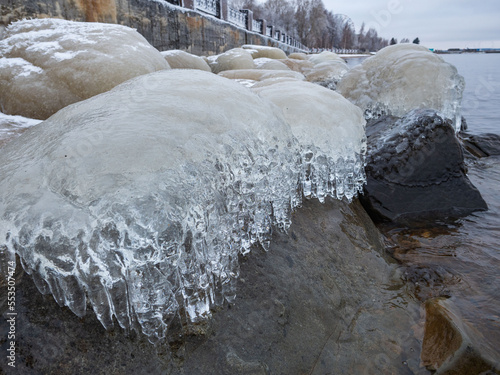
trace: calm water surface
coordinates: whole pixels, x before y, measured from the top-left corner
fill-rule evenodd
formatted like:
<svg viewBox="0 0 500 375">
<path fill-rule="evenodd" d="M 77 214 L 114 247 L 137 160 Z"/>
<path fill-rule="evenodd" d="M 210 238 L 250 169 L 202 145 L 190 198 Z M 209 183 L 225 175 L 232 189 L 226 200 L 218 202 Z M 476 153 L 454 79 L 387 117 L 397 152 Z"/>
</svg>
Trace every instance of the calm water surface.
<svg viewBox="0 0 500 375">
<path fill-rule="evenodd" d="M 468 161 L 470 181 L 478 188 L 489 207 L 488 211 L 473 214 L 452 224 L 445 224 L 419 230 L 401 229 L 388 231 L 388 241 L 396 258 L 402 261 L 405 268 L 405 276 L 413 287 L 417 296 L 422 300 L 434 297 L 450 298 L 457 309 L 461 318 L 477 330 L 476 335 L 490 345 L 483 350 L 489 350 L 499 360 L 500 354 L 500 157 L 489 157 Z M 466 80 L 466 87 L 463 100 L 463 114 L 468 124 L 468 132 L 476 134 L 487 133 L 500 133 L 500 54 L 461 54 L 443 56 L 445 60 L 455 65 Z"/>
</svg>

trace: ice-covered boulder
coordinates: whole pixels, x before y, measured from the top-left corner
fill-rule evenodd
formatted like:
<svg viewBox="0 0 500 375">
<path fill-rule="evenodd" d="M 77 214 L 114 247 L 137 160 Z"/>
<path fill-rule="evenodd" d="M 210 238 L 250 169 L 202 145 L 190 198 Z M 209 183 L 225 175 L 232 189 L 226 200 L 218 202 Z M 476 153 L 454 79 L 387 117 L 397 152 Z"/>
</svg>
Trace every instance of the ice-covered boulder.
<svg viewBox="0 0 500 375">
<path fill-rule="evenodd" d="M 239 70 L 234 70 L 226 71 L 219 73 L 220 76 L 238 81 L 246 86 L 251 87 L 257 83 L 263 81 L 267 80 L 272 79 L 284 78 L 292 80 L 304 80 L 305 78 L 302 74 L 289 70 L 276 70 L 254 69 L 243 69 Z"/>
<path fill-rule="evenodd" d="M 168 68 L 168 64 L 158 51 L 154 48 L 135 30 L 124 26 L 98 23 L 75 22 L 58 19 L 34 19 L 18 21 L 8 26 L 5 37 L 0 43 L 0 103 L 3 112 L 12 115 L 20 115 L 30 118 L 45 119 L 67 105 L 107 91 L 130 78 Z"/>
<path fill-rule="evenodd" d="M 281 108 L 287 121 L 290 125 L 301 146 L 303 163 L 302 175 L 301 180 L 303 193 L 306 198 L 314 197 L 322 201 L 328 196 L 341 199 L 345 196 L 350 200 L 362 187 L 365 182 L 364 167 L 364 156 L 366 149 L 365 122 L 361 110 L 337 93 L 333 91 L 312 83 L 300 81 L 288 81 L 265 86 L 253 89 L 262 97 L 269 100 Z"/>
<path fill-rule="evenodd" d="M 306 60 L 308 55 L 304 53 L 296 52 L 295 53 L 291 53 L 288 57 L 289 59 Z"/>
<path fill-rule="evenodd" d="M 430 108 L 435 109 L 454 122 L 456 132 L 460 129 L 461 117 L 460 110 L 464 81 L 454 66 L 444 61 L 442 57 L 431 52 L 425 47 L 414 44 L 398 44 L 384 48 L 344 75 L 337 88 L 341 94 L 363 109 L 367 119 L 376 118 L 383 114 L 390 114 L 401 117 L 411 110 L 421 108 Z"/>
<path fill-rule="evenodd" d="M 280 61 L 279 60 L 262 57 L 263 58 L 258 58 L 254 59 L 255 68 L 257 69 L 276 70 L 290 70 L 287 65 Z"/>
<path fill-rule="evenodd" d="M 278 48 L 274 47 L 255 45 L 243 45 L 242 48 L 250 51 L 251 54 L 254 59 L 263 57 L 273 59 L 283 59 L 287 58 L 286 53 L 282 50 Z"/>
<path fill-rule="evenodd" d="M 38 124 L 42 121 L 40 120 L 31 119 L 19 116 L 6 115 L 0 112 L 0 147 L 17 136 L 21 134 L 26 130 L 33 126 Z"/>
<path fill-rule="evenodd" d="M 218 73 L 223 71 L 241 69 L 254 69 L 254 62 L 251 53 L 244 49 L 240 48 L 234 48 L 222 54 L 208 57 L 207 61 L 213 73 Z"/>
<path fill-rule="evenodd" d="M 361 197 L 363 205 L 372 218 L 377 221 L 392 221 L 403 225 L 427 222 L 431 219 L 442 221 L 449 217 L 454 218 L 467 215 L 474 211 L 487 209 L 486 203 L 467 177 L 462 147 L 454 131 L 451 120 L 444 118 L 434 110 L 421 109 L 411 111 L 401 118 L 390 116 L 384 116 L 367 126 L 368 145 L 366 175 L 367 183 Z"/>
<path fill-rule="evenodd" d="M 316 54 L 307 55 L 307 59 L 314 64 L 318 64 L 326 62 L 336 61 L 341 62 L 345 62 L 340 56 L 335 53 L 328 51 L 323 51 L 322 53 Z"/>
<path fill-rule="evenodd" d="M 327 61 L 319 63 L 315 65 L 309 70 L 305 74 L 307 81 L 319 84 L 325 87 L 330 89 L 335 90 L 338 83 L 345 74 L 349 69 L 347 65 L 344 61 L 332 60 L 327 60 Z"/>
<path fill-rule="evenodd" d="M 278 60 L 281 62 L 285 64 L 291 70 L 299 72 L 303 74 L 307 74 L 308 73 L 313 69 L 314 65 L 313 63 L 307 60 L 301 60 L 289 58 L 290 59 L 286 59 Z"/>
<path fill-rule="evenodd" d="M 268 245 L 272 225 L 285 228 L 289 225 L 291 209 L 299 203 L 298 186 L 300 156 L 296 141 L 280 112 L 275 106 L 234 82 L 206 72 L 191 70 L 165 70 L 129 80 L 108 92 L 64 108 L 45 122 L 30 129 L 4 146 L 0 155 L 0 252 L 17 253 L 26 271 L 31 274 L 40 291 L 52 294 L 59 304 L 68 306 L 76 315 L 83 316 L 89 302 L 104 327 L 111 327 L 114 316 L 122 327 L 129 328 L 139 324 L 143 332 L 152 340 L 163 337 L 171 318 L 178 313 L 189 322 L 208 316 L 210 307 L 234 296 L 233 281 L 238 276 L 238 255 L 249 251 L 252 244 Z"/>
<path fill-rule="evenodd" d="M 193 69 L 202 70 L 210 72 L 212 71 L 206 61 L 201 57 L 191 54 L 181 50 L 170 50 L 161 52 L 162 56 L 165 58 L 172 69 Z"/>
</svg>

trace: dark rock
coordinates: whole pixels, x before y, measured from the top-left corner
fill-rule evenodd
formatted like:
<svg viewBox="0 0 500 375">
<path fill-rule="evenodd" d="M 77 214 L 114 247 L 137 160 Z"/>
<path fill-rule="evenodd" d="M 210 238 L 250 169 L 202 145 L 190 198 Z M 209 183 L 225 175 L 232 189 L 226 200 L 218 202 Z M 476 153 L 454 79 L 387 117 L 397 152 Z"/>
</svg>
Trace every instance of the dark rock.
<svg viewBox="0 0 500 375">
<path fill-rule="evenodd" d="M 373 219 L 377 221 L 392 221 L 398 223 L 418 222 L 431 219 L 438 220 L 463 216 L 477 210 L 486 210 L 487 206 L 479 192 L 467 178 L 462 147 L 449 120 L 445 120 L 432 110 L 413 110 L 401 119 L 390 116 L 385 116 L 367 126 L 368 147 L 366 172 L 367 181 L 361 201 Z"/>
<path fill-rule="evenodd" d="M 491 156 L 500 155 L 500 135 L 491 133 L 480 134 L 478 135 L 474 135 L 463 132 L 459 134 L 465 148 L 469 152 L 473 155 L 477 157 L 486 157 Z"/>
<path fill-rule="evenodd" d="M 420 308 L 406 291 L 397 273 L 397 267 L 384 259 L 384 247 L 380 234 L 357 201 L 350 204 L 335 200 L 322 204 L 309 200 L 295 213 L 288 233 L 275 233 L 268 252 L 256 248 L 242 260 L 236 301 L 214 313 L 212 319 L 204 325 L 190 328 L 190 334 L 179 335 L 178 327 L 171 326 L 169 344 L 151 345 L 139 334 L 131 333 L 128 337 L 120 328 L 106 332 L 91 313 L 80 319 L 65 308 L 60 308 L 51 297 L 41 296 L 28 275 L 19 275 L 16 299 L 17 319 L 16 335 L 17 363 L 16 373 L 23 374 L 231 374 L 363 374 L 373 373 L 422 374 L 428 372 L 420 364 L 420 344 L 412 329 L 420 322 Z M 0 350 L 6 352 L 8 324 L 3 318 L 0 322 Z M 0 362 L 0 372 L 11 373 L 4 358 Z"/>
<path fill-rule="evenodd" d="M 431 371 L 436 371 L 436 374 L 459 375 L 482 374 L 500 374 L 500 363 L 494 355 L 495 351 L 476 334 L 472 330 L 468 323 L 461 319 L 452 302 L 448 300 L 439 298 L 426 301 L 426 314 L 425 331 L 421 355 L 423 364 Z"/>
</svg>

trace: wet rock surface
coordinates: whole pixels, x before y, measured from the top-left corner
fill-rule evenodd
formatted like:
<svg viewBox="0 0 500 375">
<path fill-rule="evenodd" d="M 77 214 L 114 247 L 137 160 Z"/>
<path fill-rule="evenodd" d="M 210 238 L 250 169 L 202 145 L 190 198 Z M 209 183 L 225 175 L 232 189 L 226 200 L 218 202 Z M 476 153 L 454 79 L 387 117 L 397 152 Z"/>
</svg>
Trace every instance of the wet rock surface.
<svg viewBox="0 0 500 375">
<path fill-rule="evenodd" d="M 429 370 L 434 371 L 438 374 L 460 375 L 473 374 L 500 374 L 500 362 L 495 357 L 495 351 L 487 347 L 481 337 L 475 333 L 468 323 L 461 319 L 452 302 L 446 299 L 438 298 L 426 301 L 426 315 L 425 332 L 422 349 L 422 362 Z"/>
<path fill-rule="evenodd" d="M 500 135 L 491 133 L 479 134 L 470 134 L 463 132 L 459 134 L 465 149 L 471 154 L 476 157 L 484 157 L 500 155 Z"/>
<path fill-rule="evenodd" d="M 361 202 L 375 221 L 390 221 L 402 223 L 410 223 L 431 219 L 436 220 L 464 216 L 476 210 L 486 210 L 487 206 L 479 192 L 467 178 L 462 147 L 450 122 L 444 119 L 433 110 L 413 110 L 401 119 L 391 116 L 385 116 L 367 125 L 368 148 L 367 157 L 367 184 Z"/>
<path fill-rule="evenodd" d="M 236 302 L 215 312 L 207 324 L 187 327 L 181 338 L 179 326 L 172 325 L 168 344 L 153 346 L 141 335 L 133 332 L 127 336 L 120 328 L 106 332 L 91 313 L 80 319 L 65 308 L 60 308 L 50 296 L 42 296 L 36 289 L 29 276 L 19 273 L 16 298 L 17 319 L 16 334 L 17 374 L 76 374 L 80 373 L 113 374 L 279 374 L 375 373 L 428 374 L 427 370 L 420 364 L 421 322 L 419 307 L 405 291 L 396 267 L 385 258 L 380 234 L 357 201 L 351 204 L 339 201 L 328 201 L 324 205 L 308 200 L 294 215 L 293 223 L 287 234 L 275 233 L 268 253 L 256 248 L 245 258 L 240 259 L 241 267 Z M 3 318 L 0 324 L 0 341 L 2 353 L 6 350 L 8 325 Z M 0 361 L 0 370 L 10 373 L 5 361 Z M 6 306 L 4 301 L 1 308 L 5 319 Z"/>
</svg>

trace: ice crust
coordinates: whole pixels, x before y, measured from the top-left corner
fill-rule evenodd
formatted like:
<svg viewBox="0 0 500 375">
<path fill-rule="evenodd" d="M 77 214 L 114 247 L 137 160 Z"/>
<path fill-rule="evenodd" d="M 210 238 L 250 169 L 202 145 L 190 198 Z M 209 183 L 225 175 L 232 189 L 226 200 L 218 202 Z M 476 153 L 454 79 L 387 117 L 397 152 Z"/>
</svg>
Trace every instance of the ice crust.
<svg viewBox="0 0 500 375">
<path fill-rule="evenodd" d="M 322 63 L 335 61 L 340 62 L 345 62 L 340 56 L 332 52 L 327 51 L 323 51 L 322 53 L 316 54 L 307 55 L 307 59 L 316 65 Z"/>
<path fill-rule="evenodd" d="M 21 134 L 29 128 L 38 124 L 42 121 L 40 120 L 31 119 L 20 116 L 7 115 L 0 112 L 0 147 Z"/>
<path fill-rule="evenodd" d="M 213 307 L 234 299 L 239 255 L 248 253 L 253 245 L 259 244 L 267 250 L 273 227 L 286 230 L 290 226 L 291 211 L 301 203 L 302 195 L 323 201 L 326 196 L 353 198 L 363 182 L 364 131 L 361 111 L 333 91 L 288 77 L 265 79 L 257 94 L 231 80 L 198 70 L 173 69 L 144 75 L 130 80 L 107 92 L 68 106 L 2 147 L 0 160 L 0 259 L 12 259 L 18 254 L 24 269 L 29 273 L 42 293 L 51 293 L 61 306 L 68 306 L 77 316 L 83 316 L 90 307 L 106 329 L 112 327 L 114 319 L 125 329 L 139 329 L 153 342 L 163 339 L 172 320 L 177 317 L 186 325 L 207 318 Z M 269 70 L 270 78 L 280 72 Z M 261 75 L 267 71 L 252 70 Z"/>
<path fill-rule="evenodd" d="M 124 26 L 109 24 L 66 21 L 61 19 L 34 19 L 15 22 L 7 27 L 5 38 L 0 41 L 0 111 L 12 115 L 20 115 L 30 118 L 45 119 L 67 105 L 104 92 L 131 78 L 163 69 L 169 69 L 168 64 L 159 52 L 153 47 L 135 30 Z"/>
<path fill-rule="evenodd" d="M 127 329 L 139 324 L 142 330 L 152 341 L 164 337 L 169 322 L 178 313 L 188 322 L 208 317 L 210 307 L 234 296 L 234 281 L 238 274 L 238 255 L 247 253 L 253 244 L 269 245 L 272 226 L 288 228 L 291 210 L 301 202 L 297 187 L 300 165 L 300 155 L 296 139 L 277 108 L 236 83 L 206 72 L 182 70 L 168 70 L 132 79 L 108 92 L 65 108 L 46 121 L 5 145 L 0 156 L 0 252 L 17 253 L 41 292 L 51 293 L 59 304 L 68 306 L 78 317 L 83 315 L 89 302 L 104 327 L 110 328 L 113 315 L 120 325 Z"/>
<path fill-rule="evenodd" d="M 210 72 L 211 70 L 207 63 L 203 58 L 186 52 L 181 50 L 170 50 L 161 52 L 162 56 L 166 59 L 172 69 L 195 69 L 202 70 Z"/>
<path fill-rule="evenodd" d="M 289 70 L 289 68 L 283 63 L 275 59 L 265 58 L 267 57 L 260 57 L 262 58 L 258 58 L 254 59 L 255 69 L 276 70 Z"/>
<path fill-rule="evenodd" d="M 231 79 L 238 80 L 244 80 L 254 82 L 248 86 L 251 86 L 257 82 L 266 81 L 264 80 L 283 78 L 281 79 L 300 80 L 304 80 L 305 78 L 302 74 L 289 70 L 279 70 L 257 69 L 240 69 L 238 70 L 230 70 L 219 73 L 220 76 Z"/>
<path fill-rule="evenodd" d="M 242 48 L 248 50 L 251 54 L 254 59 L 260 58 L 281 59 L 287 59 L 286 53 L 282 50 L 278 48 L 274 47 L 255 45 L 243 45 Z"/>
<path fill-rule="evenodd" d="M 305 74 L 307 81 L 319 84 L 331 90 L 335 90 L 338 83 L 341 79 L 346 73 L 349 69 L 346 63 L 342 59 L 341 61 L 331 59 L 333 60 L 327 60 L 314 65 L 311 70 L 307 71 Z"/>
<path fill-rule="evenodd" d="M 301 147 L 302 159 L 301 182 L 303 194 L 306 198 L 318 198 L 322 203 L 327 196 L 339 199 L 346 197 L 349 201 L 360 191 L 366 180 L 364 169 L 364 160 L 366 152 L 365 122 L 362 111 L 339 94 L 316 84 L 302 81 L 286 81 L 258 87 L 253 89 L 260 96 L 271 101 L 283 110 L 284 116 L 291 128 L 294 135 L 299 141 Z"/>
<path fill-rule="evenodd" d="M 212 56 L 207 57 L 207 62 L 211 69 L 213 73 L 219 73 L 223 71 L 241 69 L 254 69 L 254 62 L 251 54 L 249 51 L 242 48 L 235 48 L 223 53 L 218 55 Z"/>
<path fill-rule="evenodd" d="M 414 44 L 397 44 L 383 49 L 346 73 L 338 84 L 337 91 L 363 109 L 367 120 L 378 117 L 383 114 L 390 114 L 401 117 L 413 109 L 431 108 L 438 111 L 445 117 L 453 121 L 456 131 L 460 130 L 461 120 L 460 108 L 463 90 L 465 85 L 463 77 L 459 75 L 456 68 L 452 65 L 444 61 L 442 57 L 431 52 L 425 47 Z"/>
</svg>

